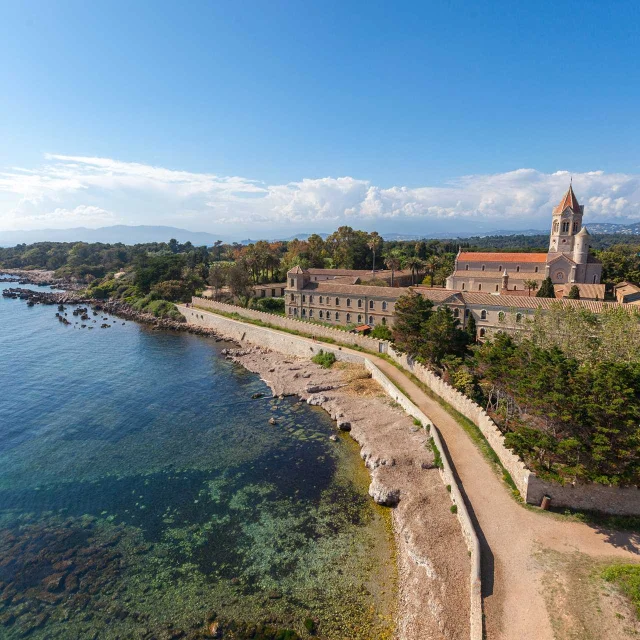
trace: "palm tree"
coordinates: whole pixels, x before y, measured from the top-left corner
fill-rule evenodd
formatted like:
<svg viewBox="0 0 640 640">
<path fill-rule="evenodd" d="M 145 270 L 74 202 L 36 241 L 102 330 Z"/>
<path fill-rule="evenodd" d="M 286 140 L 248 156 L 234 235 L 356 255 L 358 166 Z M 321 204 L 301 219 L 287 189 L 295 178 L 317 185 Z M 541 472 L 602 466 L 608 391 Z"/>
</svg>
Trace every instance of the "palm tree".
<svg viewBox="0 0 640 640">
<path fill-rule="evenodd" d="M 400 269 L 401 265 L 400 257 L 397 254 L 391 253 L 385 257 L 385 266 L 391 270 L 391 287 L 395 286 L 394 285 L 394 278 L 395 270 Z"/>
<path fill-rule="evenodd" d="M 439 266 L 439 259 L 435 255 L 431 255 L 426 261 L 426 267 L 428 272 L 430 276 L 430 284 L 433 288 L 434 284 L 434 275 L 436 270 Z"/>
<path fill-rule="evenodd" d="M 404 267 L 410 269 L 412 274 L 412 284 L 415 284 L 415 276 L 422 267 L 424 263 L 419 258 L 415 257 L 410 257 L 405 260 Z"/>
<path fill-rule="evenodd" d="M 372 250 L 373 254 L 372 273 L 375 273 L 375 260 L 376 250 L 380 247 L 382 243 L 382 239 L 377 232 L 373 231 L 369 236 L 369 239 L 367 243 L 368 247 Z"/>
<path fill-rule="evenodd" d="M 531 291 L 534 290 L 534 291 L 538 289 L 539 285 L 538 281 L 537 281 L 533 279 L 528 279 L 523 282 L 523 283 L 526 288 L 527 288 L 529 297 L 531 295 Z"/>
</svg>

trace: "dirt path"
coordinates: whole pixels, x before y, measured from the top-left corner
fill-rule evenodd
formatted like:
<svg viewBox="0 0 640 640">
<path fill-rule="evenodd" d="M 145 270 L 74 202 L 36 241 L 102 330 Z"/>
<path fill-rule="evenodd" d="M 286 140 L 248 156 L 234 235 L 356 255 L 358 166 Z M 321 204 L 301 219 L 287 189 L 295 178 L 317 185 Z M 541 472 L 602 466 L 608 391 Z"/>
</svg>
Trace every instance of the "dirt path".
<svg viewBox="0 0 640 640">
<path fill-rule="evenodd" d="M 413 401 L 434 423 L 441 433 L 454 467 L 460 479 L 471 513 L 475 515 L 482 546 L 483 596 L 487 639 L 550 640 L 555 638 L 541 589 L 544 570 L 536 557 L 542 547 L 566 553 L 578 551 L 593 557 L 613 557 L 632 562 L 640 562 L 640 534 L 602 531 L 585 524 L 563 520 L 550 514 L 528 510 L 511 497 L 506 486 L 459 425 L 437 402 L 429 397 L 407 376 L 384 359 L 367 355 L 381 370 L 407 392 Z"/>
</svg>

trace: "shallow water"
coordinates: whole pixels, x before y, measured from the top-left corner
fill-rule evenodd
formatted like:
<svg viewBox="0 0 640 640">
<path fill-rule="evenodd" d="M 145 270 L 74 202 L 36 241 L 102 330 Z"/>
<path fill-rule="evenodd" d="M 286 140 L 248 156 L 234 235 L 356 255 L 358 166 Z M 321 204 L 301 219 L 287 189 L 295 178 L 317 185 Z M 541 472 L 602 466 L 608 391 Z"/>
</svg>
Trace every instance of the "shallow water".
<svg viewBox="0 0 640 640">
<path fill-rule="evenodd" d="M 249 630 L 229 637 L 261 637 L 250 626 L 269 624 L 272 629 L 293 629 L 305 637 L 305 619 L 316 619 L 320 638 L 390 638 L 394 596 L 394 564 L 388 514 L 367 497 L 368 476 L 352 440 L 328 441 L 334 425 L 324 412 L 291 399 L 273 399 L 261 379 L 219 356 L 224 344 L 203 337 L 154 331 L 101 313 L 83 322 L 67 308 L 68 327 L 56 321 L 56 306 L 27 306 L 25 302 L 0 298 L 0 637 L 73 638 L 199 637 L 207 620 L 221 619 L 228 628 L 247 622 Z M 277 417 L 277 427 L 267 424 L 271 415 Z"/>
</svg>

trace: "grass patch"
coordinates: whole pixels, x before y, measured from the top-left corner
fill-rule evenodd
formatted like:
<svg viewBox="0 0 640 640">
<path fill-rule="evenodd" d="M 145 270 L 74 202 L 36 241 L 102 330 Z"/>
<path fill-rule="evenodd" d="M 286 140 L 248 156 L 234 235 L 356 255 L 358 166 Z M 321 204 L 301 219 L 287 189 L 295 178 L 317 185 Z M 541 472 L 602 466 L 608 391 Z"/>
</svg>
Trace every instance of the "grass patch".
<svg viewBox="0 0 640 640">
<path fill-rule="evenodd" d="M 631 516 L 613 515 L 590 511 L 581 511 L 569 509 L 556 510 L 552 508 L 550 512 L 566 517 L 566 518 L 600 528 L 636 532 L 640 532 L 640 516 Z"/>
<path fill-rule="evenodd" d="M 450 506 L 450 510 L 452 514 L 457 514 L 458 509 L 457 505 L 454 504 Z"/>
<path fill-rule="evenodd" d="M 613 565 L 605 569 L 602 573 L 603 579 L 616 585 L 625 596 L 629 598 L 636 612 L 636 616 L 640 619 L 640 565 L 624 564 L 626 565 Z"/>
<path fill-rule="evenodd" d="M 312 362 L 313 362 L 327 369 L 331 368 L 336 361 L 336 358 L 334 352 L 325 352 L 321 349 L 316 355 L 311 358 Z"/>
<path fill-rule="evenodd" d="M 429 437 L 429 444 L 433 452 L 434 456 L 434 462 L 435 466 L 439 469 L 443 469 L 443 462 L 441 454 L 435 442 L 433 437 Z"/>
</svg>

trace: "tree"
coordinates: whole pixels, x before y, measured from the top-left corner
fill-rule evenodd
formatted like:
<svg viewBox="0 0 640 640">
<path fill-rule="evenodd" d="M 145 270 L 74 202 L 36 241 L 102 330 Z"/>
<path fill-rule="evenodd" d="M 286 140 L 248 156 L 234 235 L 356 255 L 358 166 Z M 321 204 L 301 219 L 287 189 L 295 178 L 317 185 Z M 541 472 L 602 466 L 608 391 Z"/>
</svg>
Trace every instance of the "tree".
<svg viewBox="0 0 640 640">
<path fill-rule="evenodd" d="M 531 295 L 531 291 L 533 290 L 534 291 L 538 289 L 539 285 L 538 281 L 533 279 L 524 280 L 524 284 L 525 288 L 527 288 L 529 296 Z"/>
<path fill-rule="evenodd" d="M 392 333 L 389 327 L 385 324 L 377 324 L 374 328 L 369 334 L 370 337 L 376 338 L 380 340 L 392 340 Z"/>
<path fill-rule="evenodd" d="M 570 289 L 567 297 L 570 299 L 580 299 L 580 290 L 578 286 L 574 284 Z"/>
<path fill-rule="evenodd" d="M 468 337 L 466 333 L 460 330 L 458 321 L 449 307 L 444 306 L 437 309 L 427 320 L 424 325 L 423 334 L 424 339 L 421 346 L 420 355 L 429 362 L 437 366 L 441 364 L 443 358 L 448 355 L 464 355 L 468 341 Z"/>
<path fill-rule="evenodd" d="M 555 298 L 555 292 L 553 284 L 551 279 L 552 278 L 548 277 L 543 280 L 541 285 L 535 297 L 548 298 Z"/>
<path fill-rule="evenodd" d="M 394 287 L 394 276 L 396 270 L 400 269 L 401 265 L 401 261 L 400 256 L 397 251 L 394 250 L 386 256 L 385 261 L 385 266 L 391 270 L 391 286 Z"/>
<path fill-rule="evenodd" d="M 372 272 L 375 272 L 375 260 L 376 252 L 382 245 L 382 239 L 377 232 L 373 232 L 369 235 L 369 239 L 367 245 L 372 252 L 373 257 L 372 264 Z"/>
<path fill-rule="evenodd" d="M 210 268 L 208 280 L 209 284 L 213 287 L 214 291 L 214 298 L 218 299 L 219 291 L 223 286 L 226 282 L 226 270 L 217 263 Z"/>
<path fill-rule="evenodd" d="M 246 268 L 241 264 L 237 263 L 229 268 L 227 274 L 227 283 L 232 294 L 237 297 L 249 297 L 252 289 L 251 278 Z"/>
<path fill-rule="evenodd" d="M 397 350 L 413 356 L 419 356 L 423 341 L 424 326 L 432 313 L 433 302 L 415 292 L 411 291 L 398 299 L 395 305 L 395 320 L 392 332 L 394 344 Z"/>
<path fill-rule="evenodd" d="M 476 343 L 477 339 L 477 328 L 474 316 L 470 312 L 466 325 L 465 330 L 467 334 L 470 345 Z"/>
<path fill-rule="evenodd" d="M 194 292 L 194 290 L 188 282 L 177 280 L 168 280 L 157 283 L 150 290 L 161 299 L 173 302 L 186 302 L 190 300 Z"/>
<path fill-rule="evenodd" d="M 419 258 L 415 257 L 411 257 L 405 260 L 404 267 L 410 269 L 412 276 L 412 284 L 415 284 L 415 277 L 422 267 L 424 263 Z"/>
</svg>

